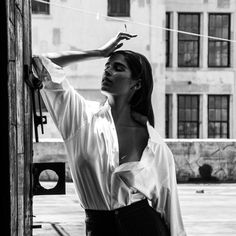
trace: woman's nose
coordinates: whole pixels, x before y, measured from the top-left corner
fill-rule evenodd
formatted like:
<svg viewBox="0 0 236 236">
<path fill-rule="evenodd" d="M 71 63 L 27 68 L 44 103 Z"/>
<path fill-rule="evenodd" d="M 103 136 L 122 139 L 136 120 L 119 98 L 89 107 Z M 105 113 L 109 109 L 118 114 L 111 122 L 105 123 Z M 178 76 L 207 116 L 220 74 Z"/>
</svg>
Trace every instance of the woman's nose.
<svg viewBox="0 0 236 236">
<path fill-rule="evenodd" d="M 105 75 L 108 76 L 112 75 L 112 71 L 111 71 L 110 67 L 109 67 L 105 69 Z"/>
</svg>

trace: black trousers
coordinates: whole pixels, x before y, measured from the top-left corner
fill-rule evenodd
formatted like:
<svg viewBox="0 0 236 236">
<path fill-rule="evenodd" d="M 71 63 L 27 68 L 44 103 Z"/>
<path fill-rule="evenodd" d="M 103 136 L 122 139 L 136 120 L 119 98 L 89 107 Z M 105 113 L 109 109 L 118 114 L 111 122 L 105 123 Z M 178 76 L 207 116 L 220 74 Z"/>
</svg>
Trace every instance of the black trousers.
<svg viewBox="0 0 236 236">
<path fill-rule="evenodd" d="M 86 216 L 86 221 L 85 219 L 86 227 L 86 236 L 170 236 L 169 230 L 167 226 L 159 213 L 155 211 L 152 207 L 150 207 L 147 200 L 143 200 L 130 205 L 114 210 L 110 211 L 96 210 L 85 210 Z"/>
</svg>

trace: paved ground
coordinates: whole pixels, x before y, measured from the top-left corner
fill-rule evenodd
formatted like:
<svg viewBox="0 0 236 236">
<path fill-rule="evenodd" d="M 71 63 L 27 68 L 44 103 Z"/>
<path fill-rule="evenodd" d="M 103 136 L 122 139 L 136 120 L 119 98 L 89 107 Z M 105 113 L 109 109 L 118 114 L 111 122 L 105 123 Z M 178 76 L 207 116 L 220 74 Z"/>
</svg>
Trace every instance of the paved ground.
<svg viewBox="0 0 236 236">
<path fill-rule="evenodd" d="M 178 187 L 183 218 L 186 230 L 188 236 L 236 236 L 236 184 L 179 184 Z M 67 183 L 67 195 L 35 196 L 34 195 L 33 204 L 34 224 L 36 227 L 41 225 L 41 228 L 35 228 L 33 231 L 33 236 L 81 236 L 85 236 L 84 231 L 84 214 L 77 200 L 72 183 Z"/>
</svg>

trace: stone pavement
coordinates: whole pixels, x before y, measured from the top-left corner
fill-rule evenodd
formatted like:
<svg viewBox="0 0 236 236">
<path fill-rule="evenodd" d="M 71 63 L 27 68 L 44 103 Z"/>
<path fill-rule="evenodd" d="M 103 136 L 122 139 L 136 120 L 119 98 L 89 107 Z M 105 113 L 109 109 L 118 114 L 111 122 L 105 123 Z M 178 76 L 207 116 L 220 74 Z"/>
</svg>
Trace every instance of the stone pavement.
<svg viewBox="0 0 236 236">
<path fill-rule="evenodd" d="M 178 187 L 179 195 L 183 218 L 186 230 L 188 236 L 236 236 L 236 184 L 179 184 Z M 66 183 L 66 195 L 62 195 L 34 196 L 33 203 L 34 225 L 37 227 L 41 226 L 42 227 L 33 229 L 33 236 L 85 236 L 84 229 L 84 213 L 78 202 L 77 197 L 74 190 L 73 183 Z"/>
</svg>

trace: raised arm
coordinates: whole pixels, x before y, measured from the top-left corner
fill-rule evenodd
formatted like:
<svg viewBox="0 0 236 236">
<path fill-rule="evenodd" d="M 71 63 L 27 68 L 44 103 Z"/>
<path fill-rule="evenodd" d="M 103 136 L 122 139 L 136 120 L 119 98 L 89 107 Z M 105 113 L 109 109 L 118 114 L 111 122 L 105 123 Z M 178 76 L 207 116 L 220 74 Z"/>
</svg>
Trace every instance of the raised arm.
<svg viewBox="0 0 236 236">
<path fill-rule="evenodd" d="M 119 48 L 124 44 L 120 42 L 123 40 L 128 40 L 132 38 L 137 36 L 138 35 L 134 35 L 125 33 L 120 33 L 110 40 L 103 46 L 95 50 L 79 51 L 66 51 L 58 53 L 52 53 L 44 54 L 44 57 L 45 56 L 51 60 L 56 64 L 62 67 L 63 67 L 76 62 L 88 60 L 92 59 L 108 57 L 111 53 Z"/>
</svg>

